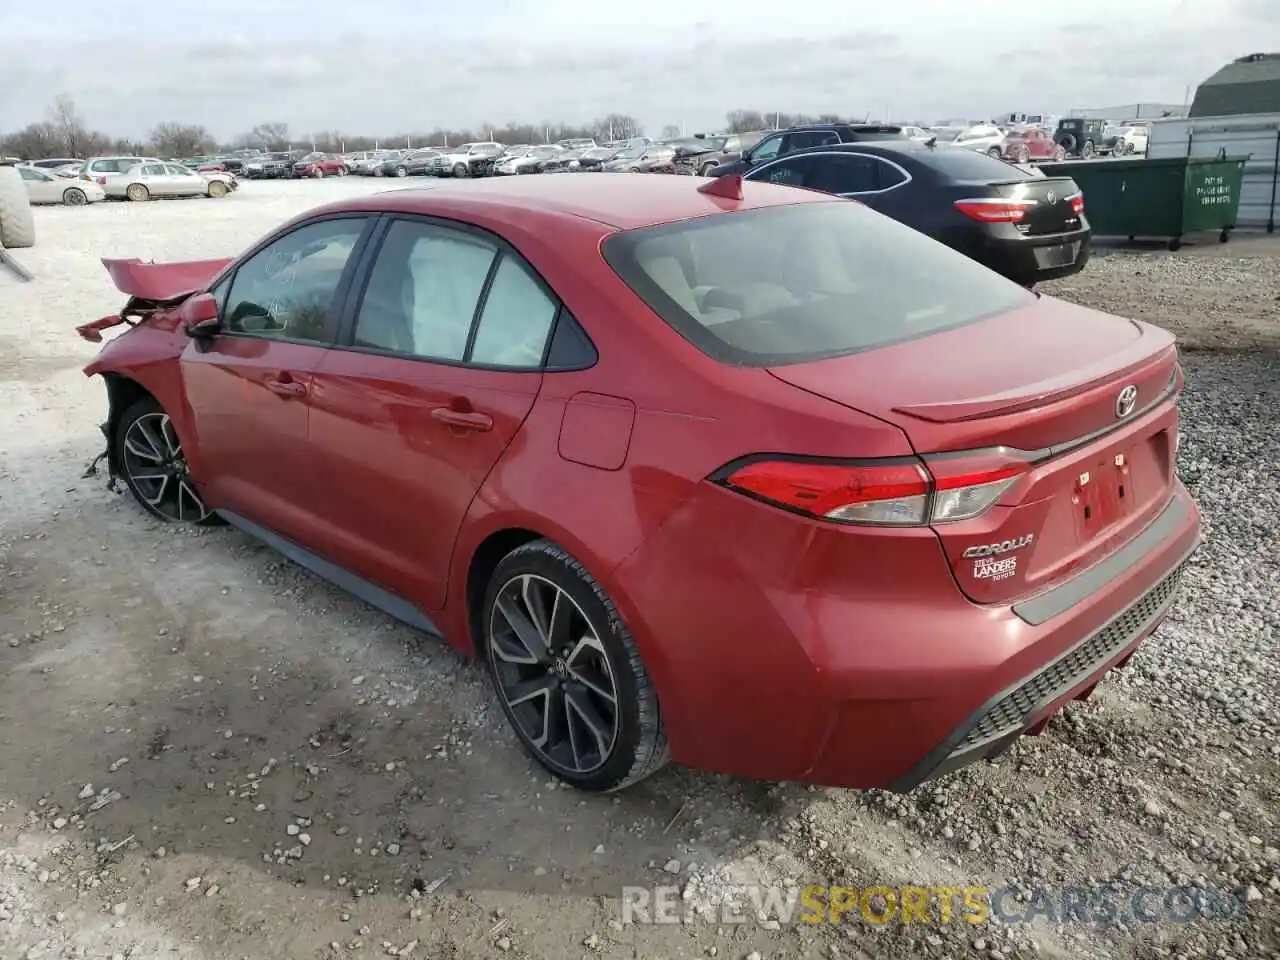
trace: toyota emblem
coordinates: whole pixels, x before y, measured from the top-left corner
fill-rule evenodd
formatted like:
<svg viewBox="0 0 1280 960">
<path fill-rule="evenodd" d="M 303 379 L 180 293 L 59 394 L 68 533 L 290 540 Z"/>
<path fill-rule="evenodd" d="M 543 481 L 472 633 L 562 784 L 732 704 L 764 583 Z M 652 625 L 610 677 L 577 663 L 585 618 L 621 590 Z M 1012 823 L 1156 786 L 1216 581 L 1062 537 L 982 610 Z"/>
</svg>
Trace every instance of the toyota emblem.
<svg viewBox="0 0 1280 960">
<path fill-rule="evenodd" d="M 1057 202 L 1057 194 L 1051 190 L 1046 193 L 1046 199 L 1048 203 L 1052 204 Z"/>
<path fill-rule="evenodd" d="M 1128 416 L 1134 411 L 1138 396 L 1138 388 L 1131 384 L 1122 389 L 1118 395 L 1115 404 L 1115 411 L 1116 417 L 1122 419 Z"/>
</svg>

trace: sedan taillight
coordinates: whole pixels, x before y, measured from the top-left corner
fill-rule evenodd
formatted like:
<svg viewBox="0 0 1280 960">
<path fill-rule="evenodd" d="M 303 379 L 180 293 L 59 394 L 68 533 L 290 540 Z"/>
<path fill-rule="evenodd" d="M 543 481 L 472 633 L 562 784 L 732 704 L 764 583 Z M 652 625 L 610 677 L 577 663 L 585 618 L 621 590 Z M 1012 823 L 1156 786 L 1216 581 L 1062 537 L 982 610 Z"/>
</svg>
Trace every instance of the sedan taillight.
<svg viewBox="0 0 1280 960">
<path fill-rule="evenodd" d="M 1036 200 L 1023 200 L 1017 201 L 1000 198 L 976 198 L 955 201 L 954 207 L 975 221 L 987 223 L 1016 223 L 1022 220 L 1025 216 L 1036 204 Z"/>
<path fill-rule="evenodd" d="M 1073 213 L 1078 216 L 1083 215 L 1085 207 L 1083 193 L 1077 193 L 1068 198 L 1070 202 Z"/>
<path fill-rule="evenodd" d="M 778 459 L 748 459 L 720 470 L 712 479 L 724 486 L 758 500 L 811 517 L 848 524 L 915 526 L 971 519 L 985 513 L 1030 467 L 1026 461 L 997 454 L 978 453 L 970 455 L 950 455 L 925 462 L 913 457 L 855 462 Z"/>
</svg>

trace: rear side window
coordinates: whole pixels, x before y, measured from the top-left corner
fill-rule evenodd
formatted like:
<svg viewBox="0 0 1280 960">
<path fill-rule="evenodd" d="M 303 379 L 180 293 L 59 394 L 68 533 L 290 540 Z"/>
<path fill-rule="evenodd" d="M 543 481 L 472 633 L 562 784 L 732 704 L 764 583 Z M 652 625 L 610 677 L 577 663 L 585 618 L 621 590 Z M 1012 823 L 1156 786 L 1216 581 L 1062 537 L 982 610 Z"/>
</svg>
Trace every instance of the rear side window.
<svg viewBox="0 0 1280 960">
<path fill-rule="evenodd" d="M 957 181 L 1004 181 L 1030 178 L 1030 175 L 1016 167 L 983 153 L 967 149 L 951 147 L 913 153 L 913 157 L 920 163 L 942 175 L 945 179 Z"/>
<path fill-rule="evenodd" d="M 1034 302 L 1034 295 L 966 257 L 912 229 L 854 202 L 833 201 L 728 213 L 612 235 L 603 245 L 604 258 L 637 295 L 692 344 L 719 361 L 742 366 L 772 366 L 850 354 L 950 329 Z"/>
</svg>

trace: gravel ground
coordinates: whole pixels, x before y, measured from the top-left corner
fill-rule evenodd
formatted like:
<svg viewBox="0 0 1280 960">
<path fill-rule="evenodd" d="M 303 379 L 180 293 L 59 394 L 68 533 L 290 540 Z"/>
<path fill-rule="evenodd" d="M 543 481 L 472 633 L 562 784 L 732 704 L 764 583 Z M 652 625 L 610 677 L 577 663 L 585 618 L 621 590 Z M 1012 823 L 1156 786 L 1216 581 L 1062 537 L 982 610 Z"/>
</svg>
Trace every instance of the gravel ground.
<svg viewBox="0 0 1280 960">
<path fill-rule="evenodd" d="M 558 788 L 526 760 L 491 703 L 480 671 L 228 529 L 193 532 L 165 528 L 82 472 L 101 447 L 102 388 L 78 371 L 94 352 L 71 329 L 121 302 L 97 260 L 105 255 L 176 259 L 232 255 L 279 221 L 315 203 L 384 186 L 352 180 L 248 185 L 230 199 L 37 210 L 39 246 L 18 256 L 40 279 L 26 286 L 0 278 L 0 957 L 189 958 L 470 957 L 871 957 L 1280 958 L 1280 656 L 1280 358 L 1280 244 L 1244 239 L 1173 254 L 1104 252 L 1082 274 L 1047 291 L 1171 326 L 1189 347 L 1180 468 L 1204 511 L 1208 540 L 1191 565 L 1173 616 L 1127 666 L 997 763 L 970 769 L 903 797 L 746 782 L 670 769 L 619 798 L 591 798 Z M 1009 887 L 1040 915 L 1034 923 L 870 924 L 851 915 L 838 925 L 715 922 L 716 907 L 743 883 Z M 1173 886 L 1242 893 L 1230 918 L 1151 922 L 1124 914 L 1133 890 Z M 666 925 L 622 924 L 622 886 L 679 884 L 689 922 Z M 1060 911 L 1066 888 L 1114 884 L 1122 914 L 1112 923 Z"/>
</svg>

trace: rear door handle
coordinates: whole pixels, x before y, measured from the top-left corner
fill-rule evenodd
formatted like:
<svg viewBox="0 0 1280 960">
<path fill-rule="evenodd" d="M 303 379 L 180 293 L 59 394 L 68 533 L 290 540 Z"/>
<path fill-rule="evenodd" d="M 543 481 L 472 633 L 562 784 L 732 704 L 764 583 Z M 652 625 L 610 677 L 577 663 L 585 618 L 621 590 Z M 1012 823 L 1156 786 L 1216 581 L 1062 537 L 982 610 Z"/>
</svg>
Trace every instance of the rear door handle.
<svg viewBox="0 0 1280 960">
<path fill-rule="evenodd" d="M 459 411 L 448 407 L 437 407 L 431 411 L 432 418 L 455 428 L 480 432 L 492 430 L 493 425 L 492 417 L 484 413 Z"/>
<path fill-rule="evenodd" d="M 304 396 L 307 392 L 306 384 L 290 379 L 270 378 L 265 381 L 266 387 L 274 393 L 282 397 L 289 398 Z"/>
</svg>

